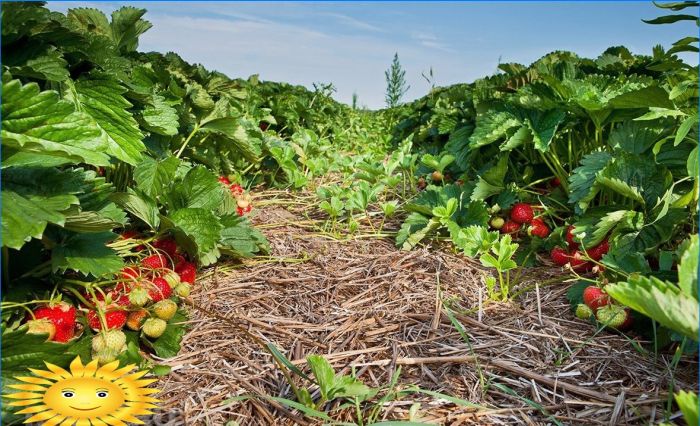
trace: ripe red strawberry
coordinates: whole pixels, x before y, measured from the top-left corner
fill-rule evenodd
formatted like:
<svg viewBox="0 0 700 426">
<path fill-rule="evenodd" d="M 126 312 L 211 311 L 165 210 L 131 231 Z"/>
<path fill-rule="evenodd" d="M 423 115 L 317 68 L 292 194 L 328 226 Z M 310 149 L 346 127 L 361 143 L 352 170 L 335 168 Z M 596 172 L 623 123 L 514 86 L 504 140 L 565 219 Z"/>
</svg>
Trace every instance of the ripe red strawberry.
<svg viewBox="0 0 700 426">
<path fill-rule="evenodd" d="M 138 237 L 139 235 L 138 231 L 131 229 L 132 230 L 127 230 L 121 233 L 120 236 L 122 239 L 126 239 Z"/>
<path fill-rule="evenodd" d="M 135 266 L 130 266 L 124 267 L 121 271 L 121 275 L 123 279 L 131 281 L 132 280 L 138 279 L 138 276 L 139 278 L 141 272 L 139 267 L 134 265 Z"/>
<path fill-rule="evenodd" d="M 105 322 L 108 329 L 121 329 L 125 325 L 127 318 L 127 312 L 122 310 L 113 310 L 105 312 Z M 98 313 L 94 310 L 90 310 L 87 314 L 88 325 L 94 330 L 102 330 L 102 325 L 100 321 Z"/>
<path fill-rule="evenodd" d="M 162 278 L 158 277 L 152 280 L 148 290 L 148 294 L 152 301 L 157 302 L 161 300 L 166 299 L 170 297 L 172 293 L 172 289 L 166 280 Z"/>
<path fill-rule="evenodd" d="M 607 253 L 609 249 L 609 243 L 606 239 L 596 246 L 586 251 L 590 258 L 596 261 L 602 260 L 603 255 Z"/>
<path fill-rule="evenodd" d="M 269 126 L 269 123 L 265 122 L 260 122 L 259 125 L 260 130 L 265 131 L 266 131 Z"/>
<path fill-rule="evenodd" d="M 520 230 L 521 226 L 520 224 L 509 220 L 505 222 L 500 230 L 501 234 L 511 234 L 516 233 Z"/>
<path fill-rule="evenodd" d="M 242 189 L 241 185 L 235 183 L 230 185 L 230 190 L 233 195 L 236 196 L 242 195 L 244 192 L 243 187 Z"/>
<path fill-rule="evenodd" d="M 174 239 L 170 238 L 165 238 L 157 240 L 152 243 L 153 247 L 162 251 L 166 253 L 170 258 L 174 257 L 177 251 L 177 244 Z"/>
<path fill-rule="evenodd" d="M 575 228 L 574 227 L 573 225 L 569 225 L 566 232 L 566 237 L 565 237 L 570 249 L 573 250 L 577 250 L 579 247 L 579 243 L 574 240 L 574 236 L 573 232 Z"/>
<path fill-rule="evenodd" d="M 52 339 L 53 341 L 62 342 L 66 342 L 74 337 L 76 321 L 76 308 L 64 302 L 60 302 L 52 306 L 44 306 L 37 308 L 34 312 L 34 317 L 37 319 L 48 319 L 55 327 L 56 331 Z"/>
<path fill-rule="evenodd" d="M 150 269 L 160 269 L 169 267 L 169 261 L 165 255 L 159 254 L 154 254 L 143 259 L 141 263 L 143 267 Z"/>
<path fill-rule="evenodd" d="M 583 254 L 579 251 L 575 251 L 571 256 L 569 262 L 573 270 L 579 272 L 586 272 L 591 270 L 593 266 L 592 262 L 587 261 Z"/>
<path fill-rule="evenodd" d="M 534 213 L 532 208 L 529 204 L 523 203 L 516 203 L 511 210 L 511 219 L 515 222 L 520 224 L 529 223 L 534 217 Z"/>
<path fill-rule="evenodd" d="M 225 176 L 220 176 L 218 179 L 219 182 L 227 186 L 230 186 L 231 184 L 230 180 Z"/>
<path fill-rule="evenodd" d="M 185 283 L 194 284 L 196 277 L 196 267 L 194 264 L 185 261 L 176 266 L 175 271 L 180 275 L 180 281 Z"/>
<path fill-rule="evenodd" d="M 237 213 L 239 216 L 243 216 L 244 214 L 248 213 L 252 210 L 252 206 L 250 205 L 249 205 L 245 208 L 237 207 Z"/>
<path fill-rule="evenodd" d="M 183 262 L 187 262 L 186 261 L 185 257 L 181 255 L 176 253 L 172 260 L 174 266 L 176 269 L 178 265 Z"/>
<path fill-rule="evenodd" d="M 610 303 L 610 299 L 608 295 L 600 288 L 596 286 L 589 286 L 584 289 L 583 296 L 583 300 L 586 305 L 595 311 L 602 307 L 607 305 Z"/>
<path fill-rule="evenodd" d="M 551 181 L 551 186 L 555 188 L 560 186 L 561 184 L 561 182 L 559 178 L 558 177 L 554 177 Z"/>
<path fill-rule="evenodd" d="M 550 234 L 550 229 L 543 220 L 538 218 L 534 218 L 530 223 L 531 226 L 528 229 L 528 234 L 536 236 L 541 238 L 545 238 Z"/>
<path fill-rule="evenodd" d="M 569 261 L 570 256 L 566 250 L 560 247 L 555 247 L 550 251 L 550 256 L 552 260 L 556 265 L 561 266 L 566 265 Z"/>
</svg>

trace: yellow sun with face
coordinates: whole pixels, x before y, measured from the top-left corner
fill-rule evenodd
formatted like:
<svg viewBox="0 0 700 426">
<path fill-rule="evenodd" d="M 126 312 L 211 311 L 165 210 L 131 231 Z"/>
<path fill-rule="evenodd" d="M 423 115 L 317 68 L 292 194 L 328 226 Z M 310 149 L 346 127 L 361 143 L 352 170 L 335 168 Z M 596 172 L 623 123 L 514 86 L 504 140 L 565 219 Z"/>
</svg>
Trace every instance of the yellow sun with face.
<svg viewBox="0 0 700 426">
<path fill-rule="evenodd" d="M 139 371 L 129 374 L 136 366 L 131 364 L 119 369 L 119 361 L 111 362 L 100 367 L 95 359 L 85 366 L 78 356 L 70 363 L 70 371 L 49 363 L 45 363 L 48 370 L 29 369 L 35 377 L 15 377 L 23 384 L 14 384 L 7 387 L 21 391 L 3 396 L 14 400 L 7 405 L 23 408 L 15 413 L 31 415 L 24 423 L 41 422 L 45 426 L 57 425 L 98 426 L 117 425 L 121 426 L 130 423 L 144 424 L 135 416 L 152 414 L 151 408 L 156 408 L 157 399 L 149 396 L 159 390 L 146 387 L 157 380 L 143 378 L 147 371 Z"/>
</svg>

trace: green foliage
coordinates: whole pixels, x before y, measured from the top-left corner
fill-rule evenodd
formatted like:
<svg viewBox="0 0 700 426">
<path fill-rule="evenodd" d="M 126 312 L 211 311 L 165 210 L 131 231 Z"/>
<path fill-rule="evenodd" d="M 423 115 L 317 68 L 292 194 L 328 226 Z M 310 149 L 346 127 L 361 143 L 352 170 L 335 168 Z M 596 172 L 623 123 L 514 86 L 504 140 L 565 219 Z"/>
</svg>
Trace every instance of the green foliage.
<svg viewBox="0 0 700 426">
<path fill-rule="evenodd" d="M 411 87 L 406 83 L 405 76 L 405 72 L 402 68 L 398 57 L 398 53 L 396 53 L 393 58 L 392 63 L 389 69 L 385 71 L 385 77 L 387 85 L 386 93 L 385 97 L 387 106 L 391 108 L 398 106 L 400 103 L 401 99 L 409 89 Z"/>
</svg>

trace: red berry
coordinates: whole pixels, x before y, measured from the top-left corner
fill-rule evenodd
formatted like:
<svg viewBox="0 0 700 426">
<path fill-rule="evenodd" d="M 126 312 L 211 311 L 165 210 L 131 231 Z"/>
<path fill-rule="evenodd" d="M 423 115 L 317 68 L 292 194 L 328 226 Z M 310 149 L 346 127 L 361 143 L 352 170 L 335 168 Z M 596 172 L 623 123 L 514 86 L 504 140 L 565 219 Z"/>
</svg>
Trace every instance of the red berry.
<svg viewBox="0 0 700 426">
<path fill-rule="evenodd" d="M 571 250 L 577 250 L 579 247 L 579 243 L 574 240 L 574 232 L 573 234 L 574 229 L 575 229 L 573 225 L 570 225 L 567 229 L 566 236 L 566 240 Z"/>
<path fill-rule="evenodd" d="M 579 272 L 586 272 L 591 270 L 593 266 L 592 262 L 588 262 L 582 253 L 576 250 L 571 257 L 569 262 L 573 270 Z"/>
<path fill-rule="evenodd" d="M 523 203 L 517 203 L 512 207 L 511 214 L 511 219 L 515 222 L 520 224 L 529 223 L 534 217 L 534 213 L 532 208 L 529 204 Z"/>
<path fill-rule="evenodd" d="M 243 216 L 244 214 L 248 213 L 252 210 L 252 206 L 250 205 L 248 205 L 248 206 L 244 208 L 240 207 L 237 207 L 237 213 L 239 216 Z"/>
<path fill-rule="evenodd" d="M 554 263 L 559 266 L 565 266 L 569 261 L 570 256 L 566 250 L 560 247 L 554 247 L 549 255 Z"/>
<path fill-rule="evenodd" d="M 259 123 L 259 127 L 262 131 L 266 131 L 269 126 L 270 125 L 266 122 L 261 122 Z"/>
<path fill-rule="evenodd" d="M 583 296 L 583 300 L 585 304 L 595 311 L 601 307 L 609 304 L 610 300 L 609 296 L 600 288 L 596 286 L 589 286 L 584 289 Z"/>
<path fill-rule="evenodd" d="M 152 245 L 156 248 L 166 253 L 169 257 L 173 258 L 177 251 L 177 244 L 174 239 L 170 238 L 167 238 L 154 241 Z"/>
<path fill-rule="evenodd" d="M 149 269 L 160 269 L 169 267 L 169 262 L 166 256 L 160 254 L 156 254 L 147 257 L 142 260 L 141 265 Z"/>
<path fill-rule="evenodd" d="M 113 310 L 105 312 L 105 319 L 106 325 L 108 329 L 121 329 L 125 325 L 127 318 L 127 312 L 122 310 Z M 87 314 L 88 325 L 94 330 L 102 330 L 102 325 L 100 321 L 98 313 L 94 310 L 90 310 Z"/>
<path fill-rule="evenodd" d="M 546 238 L 550 232 L 549 228 L 544 221 L 538 218 L 534 218 L 530 223 L 531 226 L 528 229 L 528 234 L 536 236 L 542 238 Z"/>
<path fill-rule="evenodd" d="M 59 342 L 66 342 L 72 338 L 75 334 L 76 316 L 76 308 L 64 302 L 60 302 L 52 306 L 44 306 L 37 308 L 34 312 L 34 317 L 37 319 L 47 319 L 53 323 L 56 329 L 56 333 L 52 340 Z"/>
<path fill-rule="evenodd" d="M 520 230 L 521 226 L 520 224 L 513 221 L 507 220 L 503 225 L 499 231 L 503 234 L 511 234 L 516 233 Z"/>
<path fill-rule="evenodd" d="M 192 284 L 194 284 L 196 277 L 196 268 L 194 264 L 185 261 L 176 266 L 175 271 L 179 274 L 181 282 L 186 282 Z"/>
<path fill-rule="evenodd" d="M 607 253 L 609 249 L 609 244 L 607 240 L 603 240 L 600 244 L 586 251 L 590 258 L 596 261 L 602 260 L 603 255 Z"/>
<path fill-rule="evenodd" d="M 129 281 L 133 280 L 138 279 L 141 273 L 140 268 L 137 266 L 127 266 L 121 270 L 121 274 L 122 278 Z"/>
<path fill-rule="evenodd" d="M 554 177 L 551 181 L 551 186 L 554 187 L 559 187 L 561 184 L 560 179 L 558 177 Z"/>
<path fill-rule="evenodd" d="M 166 280 L 160 277 L 157 277 L 152 280 L 148 290 L 148 294 L 152 301 L 157 302 L 161 300 L 169 298 L 172 294 L 172 290 L 170 286 Z"/>
<path fill-rule="evenodd" d="M 175 268 L 177 268 L 177 266 L 183 262 L 187 262 L 186 261 L 185 257 L 181 255 L 176 253 L 172 260 Z"/>
<path fill-rule="evenodd" d="M 225 176 L 220 176 L 218 179 L 219 182 L 227 186 L 229 186 L 231 183 L 229 179 Z"/>
<path fill-rule="evenodd" d="M 235 183 L 230 185 L 230 190 L 233 195 L 236 196 L 242 195 L 244 191 L 241 185 Z"/>
</svg>

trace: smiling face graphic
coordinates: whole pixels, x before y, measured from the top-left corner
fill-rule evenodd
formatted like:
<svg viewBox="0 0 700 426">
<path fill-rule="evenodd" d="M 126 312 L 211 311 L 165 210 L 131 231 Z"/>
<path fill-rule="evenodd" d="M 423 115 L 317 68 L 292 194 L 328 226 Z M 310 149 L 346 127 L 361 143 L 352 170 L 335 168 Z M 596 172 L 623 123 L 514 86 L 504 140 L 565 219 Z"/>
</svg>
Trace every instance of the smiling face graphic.
<svg viewBox="0 0 700 426">
<path fill-rule="evenodd" d="M 53 385 L 46 392 L 43 399 L 45 405 L 50 408 L 65 415 L 77 418 L 95 418 L 115 412 L 125 401 L 125 396 L 122 390 L 114 384 L 104 380 L 92 377 L 94 378 L 75 378 L 64 380 Z"/>
<path fill-rule="evenodd" d="M 31 415 L 24 423 L 49 421 L 46 424 L 59 425 L 72 425 L 76 423 L 81 425 L 143 423 L 137 416 L 152 414 L 151 408 L 156 408 L 157 399 L 150 396 L 159 390 L 147 387 L 157 380 L 143 378 L 147 371 L 131 372 L 136 366 L 132 364 L 120 368 L 118 360 L 99 367 L 98 361 L 94 360 L 86 365 L 82 364 L 79 356 L 70 363 L 70 371 L 46 362 L 47 370 L 30 369 L 34 376 L 15 377 L 20 383 L 6 386 L 20 391 L 2 396 L 12 400 L 7 406 L 22 408 L 14 413 Z"/>
</svg>

